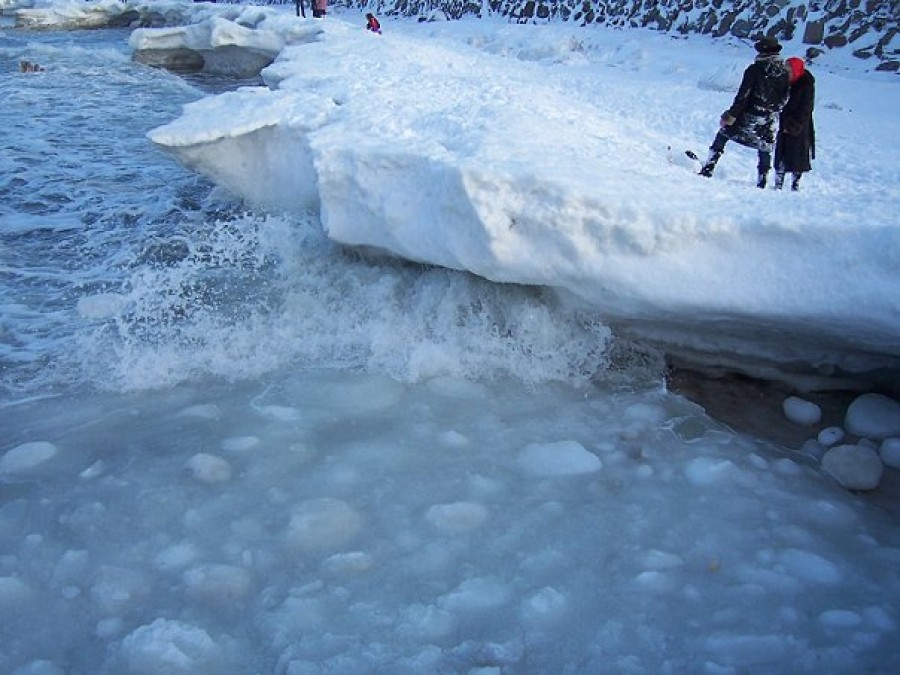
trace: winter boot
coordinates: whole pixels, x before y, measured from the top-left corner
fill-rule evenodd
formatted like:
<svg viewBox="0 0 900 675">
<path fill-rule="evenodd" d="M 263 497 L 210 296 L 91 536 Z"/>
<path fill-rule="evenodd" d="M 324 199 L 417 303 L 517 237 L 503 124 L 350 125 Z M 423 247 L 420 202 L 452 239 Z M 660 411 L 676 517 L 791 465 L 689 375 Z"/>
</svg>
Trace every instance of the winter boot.
<svg viewBox="0 0 900 675">
<path fill-rule="evenodd" d="M 779 190 L 783 188 L 785 177 L 785 172 L 781 171 L 777 171 L 775 175 L 776 176 L 774 186 L 774 188 Z"/>
<path fill-rule="evenodd" d="M 698 174 L 705 177 L 712 177 L 716 164 L 723 153 L 721 151 L 711 150 L 710 151 L 706 161 L 701 168 Z"/>
<path fill-rule="evenodd" d="M 802 173 L 794 172 L 792 174 L 791 191 L 798 191 L 800 186 L 799 186 L 802 175 Z"/>
<path fill-rule="evenodd" d="M 766 187 L 767 181 L 768 171 L 762 172 L 761 170 L 758 174 L 757 187 L 762 189 Z"/>
</svg>

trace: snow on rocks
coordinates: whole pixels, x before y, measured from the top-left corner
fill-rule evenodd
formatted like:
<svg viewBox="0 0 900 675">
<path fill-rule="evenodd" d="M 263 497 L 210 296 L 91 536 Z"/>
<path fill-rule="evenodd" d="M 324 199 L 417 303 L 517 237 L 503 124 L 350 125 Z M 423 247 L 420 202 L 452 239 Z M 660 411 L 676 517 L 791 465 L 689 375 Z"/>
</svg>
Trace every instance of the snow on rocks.
<svg viewBox="0 0 900 675">
<path fill-rule="evenodd" d="M 848 408 L 845 419 L 845 426 L 848 432 L 855 435 L 880 440 L 886 438 L 900 435 L 900 403 L 886 396 L 875 393 L 869 393 L 860 396 L 853 401 Z"/>
<path fill-rule="evenodd" d="M 822 468 L 846 488 L 854 490 L 871 490 L 877 487 L 882 477 L 883 471 L 883 465 L 878 453 L 870 448 L 859 445 L 840 445 L 827 451 L 822 459 Z"/>
<path fill-rule="evenodd" d="M 602 469 L 602 463 L 600 459 L 588 451 L 578 442 L 572 440 L 547 443 L 535 443 L 527 445 L 519 454 L 517 462 L 523 472 L 537 476 L 549 477 L 578 475 L 596 472 Z"/>
<path fill-rule="evenodd" d="M 122 642 L 119 649 L 119 655 L 129 672 L 139 675 L 156 675 L 160 673 L 176 674 L 185 673 L 212 673 L 224 665 L 221 661 L 222 655 L 221 647 L 203 629 L 184 622 L 159 618 L 149 624 L 141 626 L 128 635 Z"/>
<path fill-rule="evenodd" d="M 6 452 L 0 460 L 0 475 L 26 473 L 38 467 L 53 458 L 58 452 L 57 446 L 49 442 L 43 441 L 34 441 L 19 445 Z"/>
<path fill-rule="evenodd" d="M 808 426 L 813 426 L 821 421 L 822 413 L 821 409 L 817 404 L 795 396 L 789 396 L 783 402 L 783 409 L 785 414 L 788 419 L 796 424 Z"/>
</svg>

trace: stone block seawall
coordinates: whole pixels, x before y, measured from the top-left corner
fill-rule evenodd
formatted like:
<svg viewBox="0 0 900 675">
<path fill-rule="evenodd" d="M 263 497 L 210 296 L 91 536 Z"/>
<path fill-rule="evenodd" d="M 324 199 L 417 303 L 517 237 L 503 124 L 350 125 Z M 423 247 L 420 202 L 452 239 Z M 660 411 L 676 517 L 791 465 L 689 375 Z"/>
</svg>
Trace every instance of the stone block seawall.
<svg viewBox="0 0 900 675">
<path fill-rule="evenodd" d="M 423 20 L 456 19 L 466 16 L 507 16 L 511 21 L 536 22 L 572 21 L 581 25 L 596 24 L 618 27 L 646 27 L 666 32 L 711 34 L 716 37 L 730 36 L 752 39 L 762 35 L 772 36 L 782 40 L 800 39 L 807 47 L 807 58 L 813 58 L 827 50 L 849 49 L 857 58 L 871 60 L 875 69 L 900 72 L 900 2 L 894 0 L 526 0 L 332 0 L 332 4 L 388 16 L 419 17 Z"/>
</svg>

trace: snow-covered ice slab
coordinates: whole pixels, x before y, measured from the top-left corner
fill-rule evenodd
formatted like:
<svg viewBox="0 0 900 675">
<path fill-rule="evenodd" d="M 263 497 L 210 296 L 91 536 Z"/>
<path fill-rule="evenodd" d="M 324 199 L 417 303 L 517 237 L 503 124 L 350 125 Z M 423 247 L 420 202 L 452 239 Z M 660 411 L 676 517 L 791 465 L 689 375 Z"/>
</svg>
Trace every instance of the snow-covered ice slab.
<svg viewBox="0 0 900 675">
<path fill-rule="evenodd" d="M 257 8 L 249 8 L 238 17 L 214 16 L 196 23 L 171 27 L 137 29 L 130 36 L 129 45 L 134 51 L 134 59 L 145 64 L 183 71 L 201 71 L 238 77 L 255 77 L 265 66 L 269 65 L 286 45 L 315 41 L 321 30 L 318 23 L 293 21 L 291 16 Z"/>
<path fill-rule="evenodd" d="M 263 75 L 270 88 L 247 88 L 189 104 L 181 117 L 150 132 L 150 138 L 186 164 L 254 204 L 291 212 L 317 210 L 329 237 L 342 244 L 377 248 L 407 259 L 468 271 L 494 281 L 546 286 L 600 314 L 604 320 L 639 337 L 652 339 L 676 354 L 736 367 L 764 363 L 807 372 L 859 371 L 896 366 L 900 352 L 900 238 L 897 195 L 876 184 L 890 177 L 890 150 L 876 144 L 864 159 L 885 170 L 867 183 L 846 183 L 855 166 L 844 166 L 840 178 L 849 189 L 806 181 L 805 192 L 794 194 L 752 189 L 756 157 L 731 147 L 716 179 L 702 182 L 667 145 L 686 135 L 707 142 L 718 110 L 731 96 L 697 84 L 741 69 L 703 64 L 712 51 L 687 52 L 687 67 L 652 68 L 632 52 L 601 70 L 577 44 L 547 57 L 510 58 L 495 44 L 475 46 L 393 32 L 380 37 L 343 22 L 328 20 L 316 42 L 286 47 Z M 830 129 L 839 143 L 857 144 L 860 126 Z M 708 98 L 710 114 L 697 117 L 698 103 Z M 876 93 L 900 100 L 895 86 Z M 745 164 L 746 176 L 737 172 L 738 160 Z"/>
</svg>

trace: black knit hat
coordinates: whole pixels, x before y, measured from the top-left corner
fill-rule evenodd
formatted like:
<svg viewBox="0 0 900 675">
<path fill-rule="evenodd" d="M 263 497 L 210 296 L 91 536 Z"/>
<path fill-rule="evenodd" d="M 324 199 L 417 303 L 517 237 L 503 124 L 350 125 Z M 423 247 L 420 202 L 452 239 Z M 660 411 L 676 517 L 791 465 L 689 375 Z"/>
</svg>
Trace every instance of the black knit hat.
<svg viewBox="0 0 900 675">
<path fill-rule="evenodd" d="M 775 38 L 769 37 L 762 37 L 754 45 L 757 52 L 762 55 L 778 54 L 782 49 L 782 45 Z"/>
</svg>

